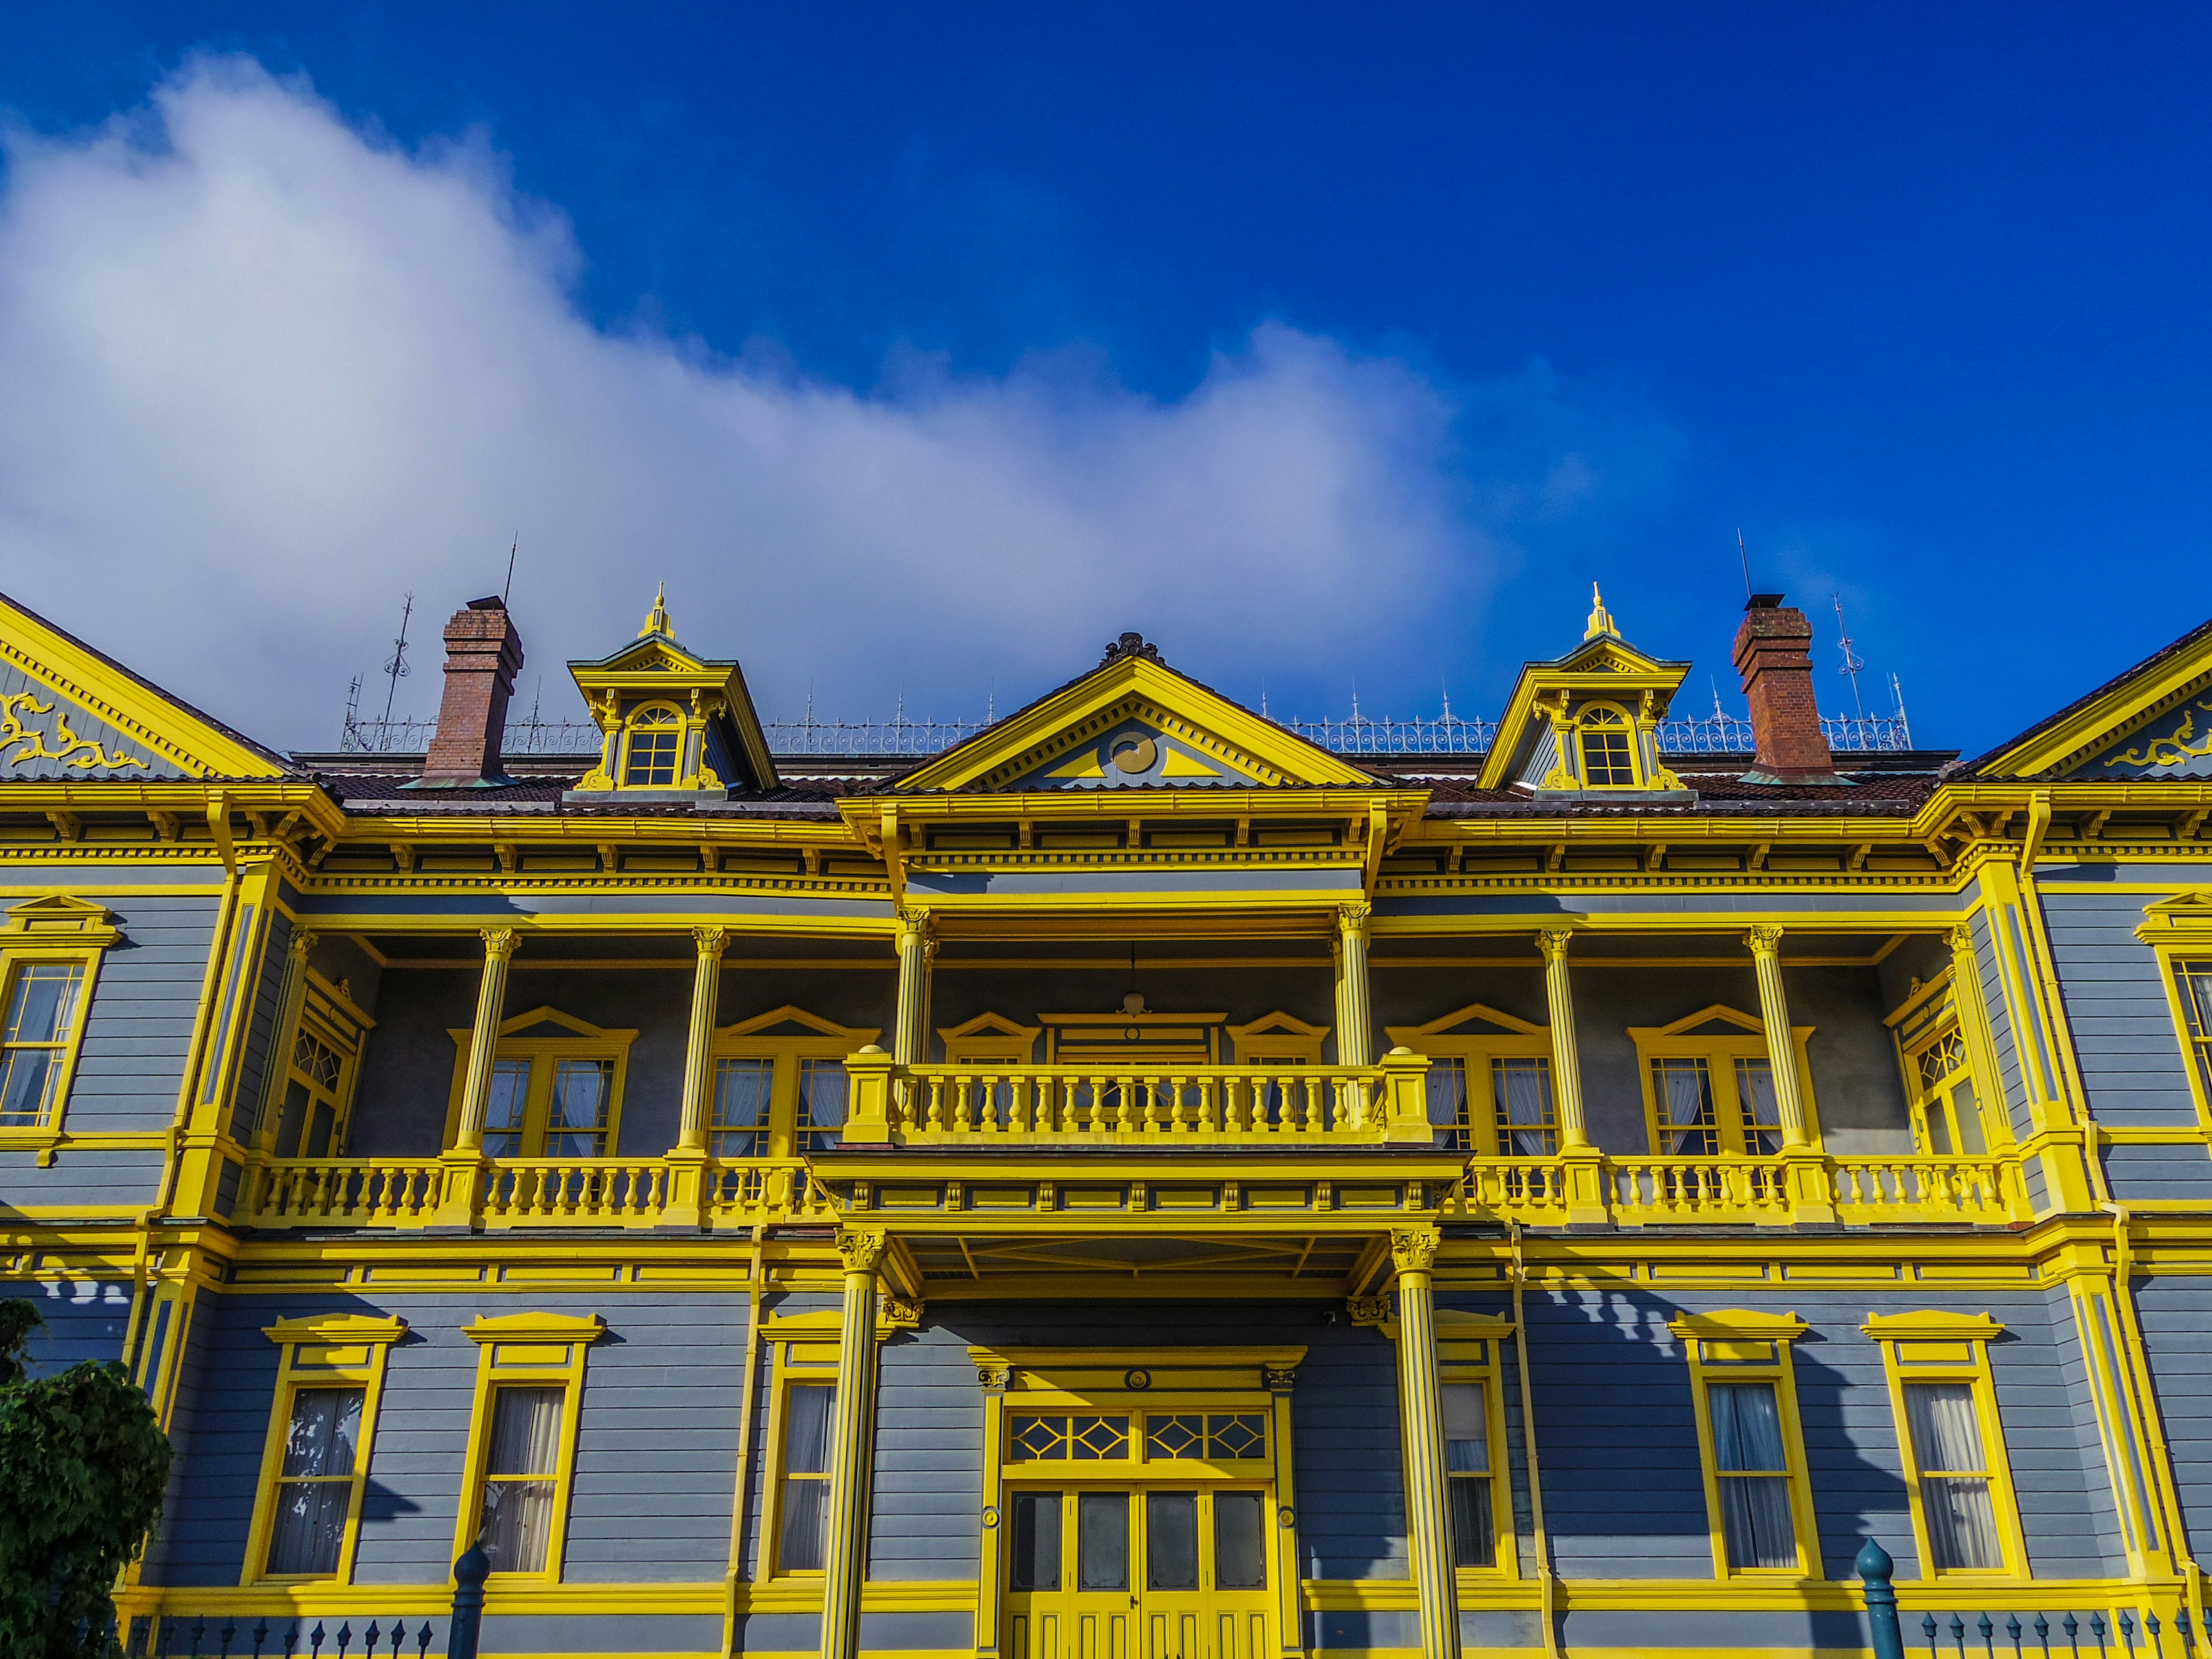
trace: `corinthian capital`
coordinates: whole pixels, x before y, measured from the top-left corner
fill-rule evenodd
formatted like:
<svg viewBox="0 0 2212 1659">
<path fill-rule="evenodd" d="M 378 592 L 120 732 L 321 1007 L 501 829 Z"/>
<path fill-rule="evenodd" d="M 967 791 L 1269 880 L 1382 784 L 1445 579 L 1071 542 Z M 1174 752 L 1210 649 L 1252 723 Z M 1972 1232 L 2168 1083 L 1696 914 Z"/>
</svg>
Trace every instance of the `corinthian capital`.
<svg viewBox="0 0 2212 1659">
<path fill-rule="evenodd" d="M 493 927 L 481 930 L 487 959 L 504 961 L 512 959 L 519 942 L 519 930 L 512 927 Z"/>
<path fill-rule="evenodd" d="M 867 1230 L 842 1230 L 836 1235 L 834 1242 L 847 1273 L 873 1273 L 878 1266 L 888 1244 L 887 1235 L 881 1231 Z"/>
<path fill-rule="evenodd" d="M 719 958 L 726 948 L 728 929 L 717 926 L 694 927 L 692 933 L 698 956 L 702 958 Z"/>
<path fill-rule="evenodd" d="M 1774 925 L 1761 925 L 1748 929 L 1743 936 L 1744 943 L 1755 957 L 1778 955 L 1784 932 L 1781 927 Z"/>
<path fill-rule="evenodd" d="M 1563 963 L 1567 957 L 1574 930 L 1565 927 L 1540 929 L 1536 936 L 1540 950 L 1547 963 Z"/>
<path fill-rule="evenodd" d="M 1393 1264 L 1399 1272 L 1426 1272 L 1433 1267 L 1440 1240 L 1437 1233 L 1423 1231 L 1394 1231 L 1389 1237 Z"/>
</svg>

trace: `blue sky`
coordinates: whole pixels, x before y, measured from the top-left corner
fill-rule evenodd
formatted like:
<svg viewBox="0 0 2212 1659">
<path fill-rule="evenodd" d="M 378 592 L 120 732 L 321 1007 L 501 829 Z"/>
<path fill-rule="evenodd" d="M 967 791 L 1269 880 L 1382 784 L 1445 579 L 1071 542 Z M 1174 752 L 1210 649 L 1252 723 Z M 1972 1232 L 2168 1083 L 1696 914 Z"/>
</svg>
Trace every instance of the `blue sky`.
<svg viewBox="0 0 2212 1659">
<path fill-rule="evenodd" d="M 350 672 L 373 673 L 404 588 L 434 616 L 496 582 L 519 530 L 526 684 L 632 631 L 661 577 L 685 638 L 744 658 L 764 706 L 967 715 L 1056 684 L 1125 626 L 1158 638 L 1176 665 L 1280 714 L 1394 713 L 1494 712 L 1518 662 L 1573 643 L 1595 579 L 1632 640 L 1716 677 L 1729 703 L 1741 525 L 1757 578 L 1814 611 L 1826 707 L 1846 709 L 1829 596 L 1841 592 L 1874 688 L 1899 672 L 1922 742 L 1978 750 L 2205 617 L 2212 17 L 2201 8 L 1284 7 L 87 6 L 12 9 L 0 25 L 0 98 L 15 123 L 0 185 L 0 376 L 34 394 L 0 415 L 0 583 L 258 736 L 326 744 Z"/>
</svg>

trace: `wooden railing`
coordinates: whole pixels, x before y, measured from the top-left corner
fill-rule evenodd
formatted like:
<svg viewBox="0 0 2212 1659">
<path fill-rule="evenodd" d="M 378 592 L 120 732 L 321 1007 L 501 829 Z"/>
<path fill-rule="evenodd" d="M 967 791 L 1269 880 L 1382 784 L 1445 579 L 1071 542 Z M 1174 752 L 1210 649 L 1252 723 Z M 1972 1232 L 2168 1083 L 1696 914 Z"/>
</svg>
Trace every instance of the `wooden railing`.
<svg viewBox="0 0 2212 1659">
<path fill-rule="evenodd" d="M 1376 1066 L 893 1066 L 888 1057 L 863 1053 L 848 1057 L 853 1109 L 842 1135 L 845 1145 L 1036 1147 L 1107 1146 L 1140 1149 L 1204 1146 L 1298 1147 L 1383 1144 L 1430 1145 L 1425 1058 L 1398 1049 Z"/>
<path fill-rule="evenodd" d="M 538 1227 L 605 1226 L 647 1228 L 667 1224 L 683 1209 L 710 1222 L 827 1213 L 827 1200 L 802 1164 L 795 1160 L 695 1161 L 619 1158 L 558 1160 L 477 1159 L 449 1156 L 426 1159 L 257 1160 L 249 1166 L 232 1221 L 259 1229 L 464 1225 L 494 1230 Z"/>
<path fill-rule="evenodd" d="M 1577 1212 L 1573 1199 L 1573 1159 L 1473 1158 L 1445 1210 L 1450 1213 L 1537 1227 L 1594 1220 L 1625 1226 L 1710 1225 L 1786 1225 L 1807 1218 L 1806 1207 L 1846 1225 L 1943 1223 L 1994 1225 L 2029 1218 L 2029 1206 L 2016 1162 L 2001 1158 L 1832 1157 L 1812 1152 L 1796 1161 L 1777 1157 L 1624 1158 L 1588 1153 L 1589 1203 Z"/>
</svg>

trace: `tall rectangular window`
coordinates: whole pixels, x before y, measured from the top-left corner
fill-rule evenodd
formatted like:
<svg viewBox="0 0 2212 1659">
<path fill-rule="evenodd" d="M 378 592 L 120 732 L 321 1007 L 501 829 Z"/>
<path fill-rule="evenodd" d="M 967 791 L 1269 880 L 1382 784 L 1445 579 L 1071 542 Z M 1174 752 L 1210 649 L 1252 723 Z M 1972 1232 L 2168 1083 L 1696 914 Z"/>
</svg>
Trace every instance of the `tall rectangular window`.
<svg viewBox="0 0 2212 1659">
<path fill-rule="evenodd" d="M 831 1423 L 835 1395 L 834 1384 L 801 1383 L 789 1386 L 784 1397 L 782 1455 L 777 1543 L 777 1568 L 781 1572 L 817 1572 L 823 1567 Z"/>
<path fill-rule="evenodd" d="M 2195 1060 L 2209 1097 L 2212 1095 L 2212 960 L 2183 960 L 2175 966 Z"/>
<path fill-rule="evenodd" d="M 57 1108 L 59 1081 L 73 1033 L 78 998 L 85 970 L 82 963 L 33 962 L 18 965 L 9 985 L 4 1030 L 0 1030 L 0 1127 L 45 1127 Z"/>
<path fill-rule="evenodd" d="M 526 1123 L 532 1065 L 527 1060 L 506 1060 L 495 1062 L 485 1122 L 483 1146 L 485 1155 L 493 1158 L 516 1158 L 525 1155 Z"/>
<path fill-rule="evenodd" d="M 1790 1471 L 1776 1382 L 1764 1380 L 1708 1383 L 1707 1396 L 1725 1549 L 1731 1569 L 1796 1569 L 1800 1562 L 1791 1506 Z"/>
<path fill-rule="evenodd" d="M 768 1058 L 728 1058 L 717 1062 L 710 1140 L 711 1155 L 721 1160 L 763 1156 L 773 1092 L 775 1063 Z"/>
<path fill-rule="evenodd" d="M 799 1062 L 799 1092 L 797 1125 L 799 1146 L 803 1152 L 833 1148 L 846 1116 L 848 1079 L 842 1060 L 802 1059 Z"/>
<path fill-rule="evenodd" d="M 541 1573 L 546 1570 L 555 1522 L 566 1391 L 565 1388 L 507 1385 L 495 1388 L 480 1513 L 483 1545 L 494 1572 Z"/>
<path fill-rule="evenodd" d="M 1652 1061 L 1660 1145 L 1655 1149 L 1662 1157 L 1701 1157 L 1716 1155 L 1721 1151 L 1710 1064 L 1701 1058 L 1658 1058 Z"/>
<path fill-rule="evenodd" d="M 549 1158 L 593 1158 L 605 1156 L 613 1093 L 614 1063 L 611 1060 L 559 1060 L 556 1064 L 544 1154 Z"/>
<path fill-rule="evenodd" d="M 1061 1530 L 1061 1493 L 1055 1492 L 1019 1492 L 1011 1498 L 1009 1587 L 1017 1591 L 1057 1591 L 1060 1587 L 1062 1572 Z"/>
<path fill-rule="evenodd" d="M 1542 1057 L 1494 1058 L 1491 1068 L 1498 1146 L 1502 1156 L 1538 1158 L 1554 1156 L 1558 1150 L 1559 1140 L 1549 1060 Z"/>
<path fill-rule="evenodd" d="M 1905 1382 L 1902 1387 L 1934 1570 L 2001 1571 L 2005 1562 L 1992 1498 L 1990 1473 L 1976 1412 L 1974 1389 L 1969 1382 Z"/>
<path fill-rule="evenodd" d="M 322 1577 L 337 1574 L 355 1489 L 366 1389 L 362 1387 L 302 1388 L 294 1389 L 272 1518 L 265 1569 L 268 1577 Z"/>
<path fill-rule="evenodd" d="M 1450 1382 L 1442 1386 L 1442 1409 L 1447 1478 L 1455 1560 L 1458 1566 L 1491 1567 L 1496 1565 L 1496 1539 L 1485 1384 L 1479 1382 Z"/>
<path fill-rule="evenodd" d="M 1771 1063 L 1765 1058 L 1738 1058 L 1735 1061 L 1735 1071 L 1746 1152 L 1753 1155 L 1772 1156 L 1781 1152 L 1784 1139 Z"/>
</svg>

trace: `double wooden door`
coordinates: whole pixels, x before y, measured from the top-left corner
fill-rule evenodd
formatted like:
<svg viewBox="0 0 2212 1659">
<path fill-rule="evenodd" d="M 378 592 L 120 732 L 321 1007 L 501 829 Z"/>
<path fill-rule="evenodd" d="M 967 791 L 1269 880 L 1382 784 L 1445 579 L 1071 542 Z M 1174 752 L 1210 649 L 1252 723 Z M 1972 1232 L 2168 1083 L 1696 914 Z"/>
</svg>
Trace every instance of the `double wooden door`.
<svg viewBox="0 0 2212 1659">
<path fill-rule="evenodd" d="M 1263 1486 L 1146 1485 L 1011 1491 L 1006 1497 L 1007 1659 L 1265 1659 L 1273 1652 L 1269 1533 L 1273 1520 L 1271 1494 Z"/>
</svg>

